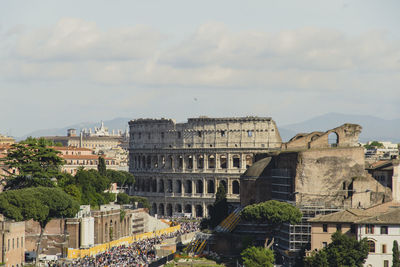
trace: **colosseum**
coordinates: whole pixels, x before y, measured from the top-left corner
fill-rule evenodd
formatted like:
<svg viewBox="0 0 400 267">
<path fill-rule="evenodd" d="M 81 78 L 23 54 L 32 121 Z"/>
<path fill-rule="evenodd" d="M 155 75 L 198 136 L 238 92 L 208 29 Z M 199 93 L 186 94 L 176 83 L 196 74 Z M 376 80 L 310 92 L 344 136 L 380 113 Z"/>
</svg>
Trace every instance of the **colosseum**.
<svg viewBox="0 0 400 267">
<path fill-rule="evenodd" d="M 129 121 L 130 133 L 129 151 L 130 163 L 129 169 L 136 179 L 136 184 L 131 194 L 148 198 L 151 205 L 151 213 L 161 216 L 171 216 L 175 213 L 189 213 L 197 217 L 203 217 L 208 216 L 210 207 L 214 202 L 218 185 L 222 185 L 226 188 L 228 201 L 233 204 L 239 204 L 240 176 L 253 163 L 255 154 L 280 149 L 282 141 L 275 122 L 269 117 L 246 117 L 216 118 L 200 117 L 198 118 L 191 118 L 185 123 L 177 123 L 172 119 L 138 119 Z"/>
</svg>

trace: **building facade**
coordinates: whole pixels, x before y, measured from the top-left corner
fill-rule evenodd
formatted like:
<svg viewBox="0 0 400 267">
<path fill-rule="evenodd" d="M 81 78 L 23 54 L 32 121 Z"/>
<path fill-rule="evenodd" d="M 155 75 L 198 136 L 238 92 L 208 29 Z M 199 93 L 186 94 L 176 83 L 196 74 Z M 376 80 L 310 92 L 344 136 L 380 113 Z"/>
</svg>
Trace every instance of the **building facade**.
<svg viewBox="0 0 400 267">
<path fill-rule="evenodd" d="M 175 213 L 190 213 L 194 216 L 201 217 L 207 216 L 210 206 L 214 203 L 216 190 L 220 184 L 226 187 L 228 202 L 239 202 L 240 186 L 240 175 L 254 162 L 254 155 L 280 149 L 282 142 L 276 124 L 270 117 L 215 118 L 200 117 L 190 119 L 185 123 L 177 123 L 171 119 L 139 119 L 130 121 L 129 164 L 130 172 L 135 175 L 136 183 L 133 194 L 147 197 L 151 203 L 152 207 L 151 213 L 163 216 L 171 216 Z"/>
<path fill-rule="evenodd" d="M 25 259 L 25 222 L 15 222 L 7 219 L 0 215 L 0 246 L 1 250 L 0 257 L 0 262 L 4 263 L 4 266 L 9 267 L 16 267 L 23 266 Z"/>
</svg>

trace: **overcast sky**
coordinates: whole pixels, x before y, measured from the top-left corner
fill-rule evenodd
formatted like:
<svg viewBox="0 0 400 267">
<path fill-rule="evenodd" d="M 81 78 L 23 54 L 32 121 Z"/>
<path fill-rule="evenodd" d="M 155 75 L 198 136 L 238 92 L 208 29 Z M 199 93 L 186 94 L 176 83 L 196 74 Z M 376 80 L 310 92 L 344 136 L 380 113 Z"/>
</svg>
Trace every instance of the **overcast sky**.
<svg viewBox="0 0 400 267">
<path fill-rule="evenodd" d="M 19 136 L 38 129 L 62 127 L 79 122 L 106 120 L 118 117 L 171 117 L 183 122 L 186 118 L 202 115 L 213 116 L 272 116 L 279 125 L 297 122 L 330 112 L 371 115 L 389 119 L 400 118 L 400 1 L 358 0 L 305 0 L 299 1 L 269 0 L 209 0 L 194 1 L 184 0 L 135 1 L 131 0 L 35 1 L 1 0 L 0 8 L 0 133 Z"/>
</svg>

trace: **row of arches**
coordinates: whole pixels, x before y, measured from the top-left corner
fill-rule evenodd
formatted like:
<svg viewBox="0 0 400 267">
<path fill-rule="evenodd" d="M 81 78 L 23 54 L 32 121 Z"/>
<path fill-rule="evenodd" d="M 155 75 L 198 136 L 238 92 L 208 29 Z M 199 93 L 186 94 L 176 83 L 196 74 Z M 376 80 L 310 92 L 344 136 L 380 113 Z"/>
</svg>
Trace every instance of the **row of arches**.
<svg viewBox="0 0 400 267">
<path fill-rule="evenodd" d="M 131 155 L 130 157 L 131 169 L 179 169 L 181 170 L 186 169 L 190 170 L 197 169 L 229 169 L 236 168 L 238 169 L 247 168 L 253 164 L 253 155 L 247 154 L 235 154 L 226 153 L 222 154 L 214 154 L 206 155 L 208 154 L 188 155 Z"/>
<path fill-rule="evenodd" d="M 216 193 L 216 184 L 215 180 L 211 179 L 184 180 L 163 179 L 149 178 L 137 178 L 137 181 L 135 185 L 135 191 L 139 192 L 160 193 L 176 193 L 180 194 L 184 193 L 189 194 L 206 194 L 204 193 L 212 194 Z M 230 194 L 240 194 L 240 188 L 239 181 L 235 180 L 231 181 L 231 190 L 229 190 L 227 182 L 224 180 L 220 180 L 218 184 L 224 186 L 227 193 Z"/>
<path fill-rule="evenodd" d="M 153 215 L 156 214 L 161 217 L 165 216 L 170 217 L 174 216 L 174 214 L 179 213 L 188 213 L 192 214 L 193 217 L 207 217 L 210 212 L 212 205 L 208 205 L 207 204 L 205 212 L 203 209 L 203 205 L 201 204 L 194 204 L 196 205 L 188 204 L 183 205 L 181 204 L 176 204 L 168 203 L 166 204 L 162 203 L 156 204 L 158 203 L 153 203 L 151 212 Z"/>
</svg>

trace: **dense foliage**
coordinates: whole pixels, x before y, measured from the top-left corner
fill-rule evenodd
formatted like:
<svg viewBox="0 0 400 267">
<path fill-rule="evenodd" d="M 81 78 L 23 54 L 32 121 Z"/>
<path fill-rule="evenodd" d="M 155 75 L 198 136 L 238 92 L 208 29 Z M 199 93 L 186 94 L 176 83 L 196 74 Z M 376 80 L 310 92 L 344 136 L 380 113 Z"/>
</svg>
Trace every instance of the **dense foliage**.
<svg viewBox="0 0 400 267">
<path fill-rule="evenodd" d="M 106 165 L 104 157 L 100 156 L 98 159 L 98 171 L 102 176 L 106 176 Z"/>
<path fill-rule="evenodd" d="M 392 267 L 400 267 L 400 257 L 399 248 L 397 240 L 394 240 L 393 243 L 393 250 L 392 248 L 393 256 L 393 262 Z"/>
<path fill-rule="evenodd" d="M 134 185 L 135 181 L 134 177 L 131 173 L 124 171 L 110 170 L 106 170 L 106 176 L 110 179 L 112 183 L 117 183 L 118 187 L 130 186 Z"/>
<path fill-rule="evenodd" d="M 213 205 L 210 210 L 210 218 L 208 222 L 209 226 L 213 228 L 214 227 L 221 223 L 228 215 L 228 204 L 226 196 L 226 191 L 224 186 L 220 184 L 217 190 L 216 197 L 216 199 Z"/>
<path fill-rule="evenodd" d="M 353 237 L 351 237 L 338 231 L 332 235 L 332 242 L 325 248 L 315 253 L 311 256 L 305 259 L 305 267 L 323 267 L 338 266 L 359 267 L 363 266 L 363 264 L 368 256 L 368 244 L 366 239 L 358 241 Z"/>
<path fill-rule="evenodd" d="M 264 223 L 271 224 L 273 227 L 282 224 L 283 222 L 287 222 L 293 224 L 298 224 L 301 220 L 302 214 L 298 208 L 288 203 L 278 201 L 274 200 L 264 202 L 247 206 L 244 208 L 241 214 L 242 219 L 258 223 Z"/>
<path fill-rule="evenodd" d="M 273 267 L 274 265 L 274 255 L 272 250 L 261 247 L 256 247 L 252 246 L 242 251 L 241 255 L 244 266 L 259 267 Z"/>
<path fill-rule="evenodd" d="M 138 205 L 139 206 L 137 207 L 150 209 L 150 203 L 149 203 L 147 198 L 143 197 L 135 196 L 129 196 L 128 194 L 124 193 L 119 193 L 117 196 L 117 203 L 122 205 L 123 204 L 135 204 L 136 201 Z"/>
<path fill-rule="evenodd" d="M 22 142 L 11 145 L 7 155 L 3 160 L 4 164 L 17 169 L 17 173 L 7 178 L 7 184 L 5 189 L 17 189 L 40 186 L 52 187 L 56 186 L 52 178 L 58 178 L 60 175 L 60 168 L 64 162 L 59 156 L 59 152 L 47 146 L 48 141 L 42 138 L 40 139 L 29 138 Z"/>
<path fill-rule="evenodd" d="M 367 149 L 371 149 L 382 148 L 385 146 L 383 144 L 377 141 L 373 141 L 370 143 L 363 146 Z"/>
</svg>

